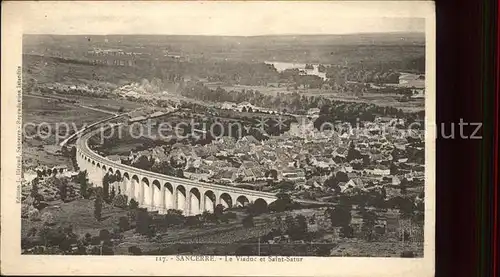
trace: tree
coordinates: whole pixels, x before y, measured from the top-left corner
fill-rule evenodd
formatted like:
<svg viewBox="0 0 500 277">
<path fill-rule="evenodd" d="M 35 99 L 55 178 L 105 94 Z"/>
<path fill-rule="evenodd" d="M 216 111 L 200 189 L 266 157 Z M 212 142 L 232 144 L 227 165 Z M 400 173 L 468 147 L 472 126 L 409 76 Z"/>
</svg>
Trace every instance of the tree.
<svg viewBox="0 0 500 277">
<path fill-rule="evenodd" d="M 412 218 L 414 216 L 415 212 L 415 206 L 412 200 L 408 198 L 402 198 L 402 200 L 399 204 L 398 206 L 400 215 L 401 215 L 401 218 L 406 219 Z"/>
<path fill-rule="evenodd" d="M 116 207 L 122 208 L 126 208 L 127 206 L 127 196 L 122 194 L 117 194 L 113 199 L 113 205 Z"/>
<path fill-rule="evenodd" d="M 52 230 L 52 229 L 48 227 L 44 227 L 39 231 L 39 235 L 40 239 L 43 243 L 43 245 L 47 247 L 49 244 L 50 237 L 50 233 Z"/>
<path fill-rule="evenodd" d="M 80 193 L 81 195 L 84 199 L 88 199 L 89 195 L 88 192 L 89 185 L 88 180 L 88 174 L 86 170 L 84 171 L 80 171 L 77 176 L 77 183 L 81 184 L 80 185 Z"/>
<path fill-rule="evenodd" d="M 295 185 L 294 183 L 290 181 L 284 180 L 285 181 L 281 181 L 277 186 L 277 188 L 281 190 L 282 192 L 289 191 L 293 191 L 295 187 Z"/>
<path fill-rule="evenodd" d="M 102 197 L 105 202 L 109 203 L 109 189 L 110 177 L 108 173 L 106 173 L 102 180 L 103 188 L 102 186 L 103 192 Z"/>
<path fill-rule="evenodd" d="M 336 180 L 339 182 L 347 182 L 349 181 L 349 177 L 348 177 L 347 173 L 343 172 L 344 171 L 340 171 L 336 173 Z"/>
<path fill-rule="evenodd" d="M 100 241 L 109 241 L 110 239 L 110 232 L 106 229 L 101 229 L 99 232 L 99 237 Z"/>
<path fill-rule="evenodd" d="M 354 231 L 352 227 L 348 225 L 341 227 L 340 232 L 341 237 L 348 238 L 353 238 L 354 236 Z"/>
<path fill-rule="evenodd" d="M 352 218 L 351 211 L 351 206 L 349 205 L 339 205 L 332 209 L 327 209 L 326 213 L 327 213 L 331 221 L 332 226 L 342 227 L 344 226 L 348 226 L 350 223 Z"/>
<path fill-rule="evenodd" d="M 337 180 L 336 176 L 333 175 L 329 177 L 324 183 L 325 186 L 330 188 L 334 190 L 336 194 L 339 194 L 341 191 L 341 189 L 339 185 L 338 186 L 339 181 Z"/>
<path fill-rule="evenodd" d="M 225 208 L 222 204 L 218 204 L 218 206 L 217 204 L 214 210 L 214 213 L 217 218 L 220 218 L 223 214 Z"/>
<path fill-rule="evenodd" d="M 110 195 L 109 194 L 110 201 L 113 201 L 115 198 L 116 193 L 114 185 L 111 190 Z"/>
<path fill-rule="evenodd" d="M 323 105 L 320 109 L 320 115 L 328 115 L 330 112 L 330 107 L 331 109 L 330 105 Z"/>
<path fill-rule="evenodd" d="M 45 226 L 46 225 L 51 226 L 56 224 L 55 218 L 51 212 L 44 212 L 46 213 L 42 214 L 41 219 Z"/>
<path fill-rule="evenodd" d="M 132 198 L 129 203 L 129 208 L 133 210 L 138 208 L 139 204 L 136 200 Z"/>
<path fill-rule="evenodd" d="M 253 216 L 249 215 L 244 218 L 243 217 L 242 223 L 243 227 L 247 228 L 254 227 L 254 225 Z"/>
<path fill-rule="evenodd" d="M 283 227 L 283 221 L 281 217 L 279 216 L 277 217 L 276 217 L 274 221 L 274 225 L 277 226 L 278 229 L 282 229 Z"/>
<path fill-rule="evenodd" d="M 401 181 L 400 186 L 400 192 L 402 195 L 406 195 L 408 186 L 408 180 L 405 178 L 404 177 Z"/>
<path fill-rule="evenodd" d="M 208 223 L 212 222 L 216 222 L 217 220 L 216 216 L 212 213 L 211 213 L 208 211 L 204 211 L 201 216 L 201 218 L 204 222 Z"/>
<path fill-rule="evenodd" d="M 148 210 L 144 208 L 140 208 L 137 210 L 136 219 L 136 232 L 143 235 L 150 235 L 150 230 L 149 226 L 150 222 L 150 217 L 147 211 Z"/>
<path fill-rule="evenodd" d="M 173 226 L 183 224 L 185 220 L 185 218 L 182 213 L 184 212 L 182 210 L 170 209 L 169 209 L 164 217 L 164 222 L 165 222 L 167 226 Z M 216 221 L 215 215 L 211 214 L 213 215 L 213 220 Z"/>
<path fill-rule="evenodd" d="M 188 226 L 200 226 L 202 222 L 201 223 L 200 217 L 196 216 L 189 216 L 187 217 L 186 218 L 185 225 Z"/>
<path fill-rule="evenodd" d="M 32 185 L 31 189 L 30 194 L 33 198 L 34 199 L 36 199 L 39 194 L 39 190 L 38 185 L 39 181 L 38 177 L 32 180 Z"/>
<path fill-rule="evenodd" d="M 114 252 L 112 246 L 112 242 L 109 240 L 105 241 L 104 241 L 101 246 L 101 255 L 114 255 Z"/>
<path fill-rule="evenodd" d="M 151 169 L 154 163 L 154 160 L 151 160 L 147 157 L 143 155 L 142 155 L 131 165 L 133 166 L 140 169 L 151 171 Z"/>
<path fill-rule="evenodd" d="M 278 199 L 269 205 L 269 210 L 273 210 L 277 212 L 283 212 L 283 211 L 291 209 L 293 206 L 293 202 L 289 194 L 288 194 L 284 192 L 280 192 L 276 195 Z"/>
<path fill-rule="evenodd" d="M 375 212 L 366 210 L 362 210 L 361 215 L 363 220 L 362 231 L 365 237 L 368 241 L 372 241 L 373 231 L 376 221 L 376 216 Z"/>
<path fill-rule="evenodd" d="M 351 141 L 349 148 L 347 156 L 347 160 L 350 161 L 354 160 L 355 159 L 359 159 L 363 157 L 359 151 L 360 150 L 355 149 L 354 143 L 352 142 Z"/>
<path fill-rule="evenodd" d="M 246 210 L 248 214 L 256 216 L 257 215 L 262 214 L 267 212 L 268 210 L 266 203 L 263 201 L 259 201 L 251 203 L 250 203 L 246 206 Z"/>
<path fill-rule="evenodd" d="M 119 230 L 122 232 L 129 230 L 130 227 L 128 217 L 122 216 L 124 217 L 120 217 L 119 220 L 118 224 L 119 226 Z"/>
<path fill-rule="evenodd" d="M 61 181 L 59 185 L 59 193 L 62 201 L 65 202 L 67 197 L 68 190 L 68 186 L 66 181 Z"/>
<path fill-rule="evenodd" d="M 285 221 L 287 225 L 287 233 L 290 237 L 291 239 L 296 240 L 300 240 L 305 238 L 307 234 L 307 221 L 304 215 L 297 215 L 294 220 L 291 216 L 289 218 L 288 215 Z"/>
<path fill-rule="evenodd" d="M 278 179 L 278 172 L 274 169 L 270 169 L 272 170 L 267 171 L 265 175 L 266 177 L 270 178 L 275 181 Z"/>
<path fill-rule="evenodd" d="M 34 205 L 32 206 L 38 209 L 40 205 L 40 201 L 43 201 L 43 196 L 39 193 L 39 189 L 38 184 L 39 180 L 37 176 L 32 182 L 32 187 L 30 193 L 31 198 L 33 199 L 33 203 L 30 204 Z"/>
<path fill-rule="evenodd" d="M 95 199 L 94 202 L 94 216 L 97 221 L 99 221 L 101 220 L 102 212 L 102 208 L 103 202 L 101 194 L 97 194 Z"/>
</svg>

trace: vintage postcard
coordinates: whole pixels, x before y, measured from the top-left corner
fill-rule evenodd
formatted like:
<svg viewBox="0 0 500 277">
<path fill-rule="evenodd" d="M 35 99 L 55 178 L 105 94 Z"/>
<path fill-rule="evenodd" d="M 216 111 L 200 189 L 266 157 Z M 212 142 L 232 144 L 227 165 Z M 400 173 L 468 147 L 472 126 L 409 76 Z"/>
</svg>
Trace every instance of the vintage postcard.
<svg viewBox="0 0 500 277">
<path fill-rule="evenodd" d="M 435 174 L 435 29 L 434 6 L 430 1 L 353 1 L 121 2 L 108 2 L 5 2 L 2 7 L 1 274 L 85 275 L 326 276 L 434 276 Z"/>
</svg>

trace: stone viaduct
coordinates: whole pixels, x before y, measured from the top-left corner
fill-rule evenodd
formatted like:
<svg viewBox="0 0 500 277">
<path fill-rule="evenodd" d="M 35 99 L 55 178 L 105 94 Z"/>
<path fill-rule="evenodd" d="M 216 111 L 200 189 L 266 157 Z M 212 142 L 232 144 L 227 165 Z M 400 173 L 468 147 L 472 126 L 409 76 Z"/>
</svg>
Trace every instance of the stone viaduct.
<svg viewBox="0 0 500 277">
<path fill-rule="evenodd" d="M 76 141 L 76 159 L 81 171 L 87 170 L 89 181 L 95 185 L 102 186 L 103 177 L 107 173 L 117 175 L 121 181 L 110 184 L 112 186 L 130 199 L 134 199 L 139 202 L 139 206 L 145 208 L 149 211 L 157 211 L 162 214 L 171 209 L 182 210 L 185 216 L 201 214 L 205 211 L 212 212 L 217 204 L 221 204 L 227 208 L 246 205 L 252 203 L 267 205 L 277 199 L 273 193 L 263 192 L 197 181 L 169 176 L 140 169 L 112 161 L 96 153 L 89 148 L 88 139 L 96 133 L 95 131 L 84 134 Z"/>
</svg>

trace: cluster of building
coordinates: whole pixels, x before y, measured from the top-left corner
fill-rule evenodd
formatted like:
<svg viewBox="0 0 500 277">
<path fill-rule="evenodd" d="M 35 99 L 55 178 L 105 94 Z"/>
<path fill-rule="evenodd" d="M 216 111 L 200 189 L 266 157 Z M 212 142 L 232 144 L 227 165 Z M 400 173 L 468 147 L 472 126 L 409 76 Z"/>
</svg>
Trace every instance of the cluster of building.
<svg viewBox="0 0 500 277">
<path fill-rule="evenodd" d="M 285 181 L 293 183 L 293 191 L 298 193 L 309 190 L 314 190 L 327 195 L 332 191 L 324 182 L 339 171 L 346 173 L 348 180 L 339 184 L 342 193 L 348 193 L 358 190 L 376 190 L 384 187 L 390 197 L 400 193 L 400 185 L 403 181 L 414 187 L 423 186 L 424 170 L 423 162 L 424 150 L 423 144 L 419 144 L 404 138 L 387 136 L 375 136 L 368 134 L 340 134 L 333 131 L 319 131 L 313 127 L 312 121 L 293 126 L 284 135 L 272 137 L 261 142 L 252 136 L 246 136 L 237 140 L 232 137 L 222 137 L 206 145 L 188 145 L 177 143 L 171 147 L 161 146 L 131 154 L 128 158 L 133 161 L 144 155 L 157 163 L 175 160 L 182 164 L 184 177 L 207 182 L 223 183 L 234 186 L 246 186 L 251 188 L 274 191 L 273 185 Z"/>
<path fill-rule="evenodd" d="M 54 83 L 47 85 L 43 85 L 39 87 L 41 92 L 46 92 L 50 93 L 55 92 L 63 94 L 76 94 L 94 96 L 101 95 L 105 95 L 109 93 L 109 90 L 100 86 L 95 86 L 87 84 L 83 84 L 71 85 L 59 83 Z"/>
<path fill-rule="evenodd" d="M 219 104 L 219 108 L 223 110 L 231 110 L 239 112 L 259 112 L 268 113 L 283 114 L 282 112 L 275 110 L 257 106 L 245 101 L 245 102 L 238 103 L 230 102 L 224 102 Z"/>
<path fill-rule="evenodd" d="M 132 52 L 128 52 L 121 49 L 105 49 L 95 48 L 87 51 L 87 56 L 102 57 L 107 57 L 111 56 L 115 57 L 128 56 L 132 56 L 132 57 L 136 56 L 145 55 L 144 53 Z"/>
</svg>

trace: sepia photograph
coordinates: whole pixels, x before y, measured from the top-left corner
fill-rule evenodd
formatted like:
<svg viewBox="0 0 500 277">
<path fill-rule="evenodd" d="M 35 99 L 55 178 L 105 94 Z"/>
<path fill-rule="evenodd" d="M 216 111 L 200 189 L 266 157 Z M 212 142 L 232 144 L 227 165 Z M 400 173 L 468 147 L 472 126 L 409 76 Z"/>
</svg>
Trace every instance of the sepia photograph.
<svg viewBox="0 0 500 277">
<path fill-rule="evenodd" d="M 10 79 L 19 87 L 17 113 L 17 131 L 18 177 L 17 192 L 13 190 L 12 209 L 17 209 L 17 239 L 21 256 L 150 256 L 156 263 L 242 261 L 248 266 L 259 266 L 258 261 L 298 266 L 309 258 L 394 258 L 406 261 L 433 261 L 433 197 L 434 182 L 428 131 L 434 112 L 433 68 L 433 6 L 422 2 L 336 2 L 332 3 L 307 2 L 135 3 L 27 3 L 18 35 L 18 64 L 8 65 L 17 75 Z M 2 202 L 4 198 L 4 175 L 2 171 Z M 6 211 L 2 205 L 2 228 Z"/>
</svg>

